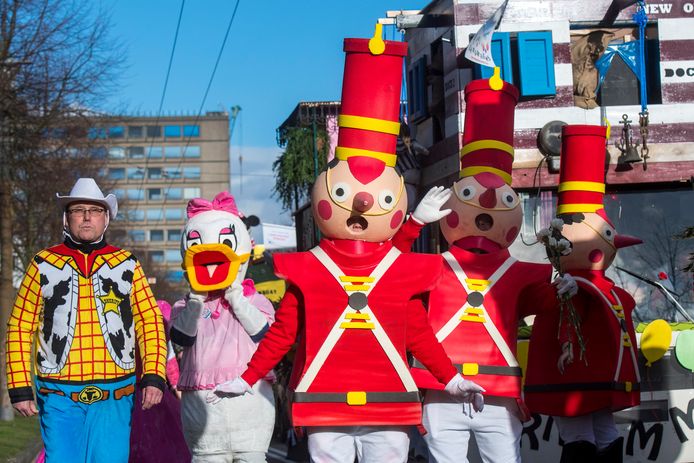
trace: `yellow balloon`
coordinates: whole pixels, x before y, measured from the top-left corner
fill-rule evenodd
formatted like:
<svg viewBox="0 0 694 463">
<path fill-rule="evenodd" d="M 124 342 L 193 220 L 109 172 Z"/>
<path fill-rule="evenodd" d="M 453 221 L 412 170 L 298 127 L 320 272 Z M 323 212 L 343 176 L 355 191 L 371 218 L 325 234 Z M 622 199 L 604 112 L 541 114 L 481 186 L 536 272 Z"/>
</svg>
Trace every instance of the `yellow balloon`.
<svg viewBox="0 0 694 463">
<path fill-rule="evenodd" d="M 662 358 L 667 351 L 670 345 L 672 336 L 672 330 L 670 326 L 665 320 L 657 319 L 648 324 L 642 334 L 640 346 L 642 352 L 647 361 L 646 366 L 651 366 L 652 363 Z"/>
</svg>

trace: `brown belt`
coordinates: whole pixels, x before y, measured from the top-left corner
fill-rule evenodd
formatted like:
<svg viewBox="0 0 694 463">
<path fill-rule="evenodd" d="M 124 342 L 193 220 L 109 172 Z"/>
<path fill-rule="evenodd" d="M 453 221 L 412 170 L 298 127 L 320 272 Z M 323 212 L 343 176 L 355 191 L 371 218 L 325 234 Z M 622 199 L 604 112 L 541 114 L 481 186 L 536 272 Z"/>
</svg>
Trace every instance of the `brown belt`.
<svg viewBox="0 0 694 463">
<path fill-rule="evenodd" d="M 106 400 L 110 397 L 111 392 L 92 385 L 88 385 L 78 392 L 72 392 L 70 395 L 71 400 L 78 403 L 91 404 L 100 401 Z M 135 391 L 135 384 L 131 384 L 114 390 L 112 391 L 114 400 L 119 400 L 124 397 L 132 395 Z M 43 387 L 39 389 L 39 393 L 50 394 L 57 394 L 55 395 L 65 396 L 65 392 L 58 390 Z"/>
</svg>

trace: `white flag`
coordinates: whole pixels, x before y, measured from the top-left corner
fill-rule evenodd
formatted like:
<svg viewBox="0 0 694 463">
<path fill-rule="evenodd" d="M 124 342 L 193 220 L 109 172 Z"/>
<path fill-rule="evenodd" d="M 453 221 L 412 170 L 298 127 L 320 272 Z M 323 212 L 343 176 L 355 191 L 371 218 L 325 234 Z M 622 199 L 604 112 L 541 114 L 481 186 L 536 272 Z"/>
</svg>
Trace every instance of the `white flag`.
<svg viewBox="0 0 694 463">
<path fill-rule="evenodd" d="M 498 28 L 505 10 L 508 0 L 504 0 L 502 4 L 473 37 L 470 41 L 464 56 L 469 60 L 484 66 L 495 67 L 491 47 L 493 33 Z"/>
</svg>

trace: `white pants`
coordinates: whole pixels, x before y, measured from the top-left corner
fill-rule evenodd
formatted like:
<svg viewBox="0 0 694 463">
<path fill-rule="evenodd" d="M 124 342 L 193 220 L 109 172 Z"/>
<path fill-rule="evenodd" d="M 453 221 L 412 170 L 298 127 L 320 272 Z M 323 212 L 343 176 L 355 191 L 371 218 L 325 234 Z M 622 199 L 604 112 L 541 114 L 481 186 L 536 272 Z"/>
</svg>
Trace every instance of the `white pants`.
<svg viewBox="0 0 694 463">
<path fill-rule="evenodd" d="M 192 462 L 220 463 L 263 462 L 271 440 L 275 419 L 275 407 L 272 386 L 262 379 L 253 386 L 254 393 L 231 398 L 225 398 L 215 404 L 208 404 L 205 399 L 210 391 L 182 391 L 181 411 L 184 436 L 193 456 Z"/>
<path fill-rule="evenodd" d="M 518 406 L 516 400 L 512 398 L 486 396 L 483 412 L 475 412 L 469 404 L 458 403 L 444 391 L 430 390 L 426 392 L 423 413 L 423 424 L 428 433 L 424 436 L 429 448 L 430 462 L 443 463 L 468 463 L 468 446 L 470 437 L 473 433 L 482 459 L 485 463 L 520 463 L 520 438 L 523 426 L 517 415 Z"/>
<path fill-rule="evenodd" d="M 594 413 L 575 417 L 554 417 L 561 439 L 566 443 L 581 441 L 585 441 L 593 443 L 599 450 L 603 450 L 620 436 L 615 424 L 613 414 L 607 410 L 602 410 Z"/>
<path fill-rule="evenodd" d="M 408 426 L 337 426 L 333 427 L 308 427 L 308 449 L 313 463 L 354 463 L 356 456 L 360 463 L 406 463 L 408 455 L 409 447 Z"/>
</svg>

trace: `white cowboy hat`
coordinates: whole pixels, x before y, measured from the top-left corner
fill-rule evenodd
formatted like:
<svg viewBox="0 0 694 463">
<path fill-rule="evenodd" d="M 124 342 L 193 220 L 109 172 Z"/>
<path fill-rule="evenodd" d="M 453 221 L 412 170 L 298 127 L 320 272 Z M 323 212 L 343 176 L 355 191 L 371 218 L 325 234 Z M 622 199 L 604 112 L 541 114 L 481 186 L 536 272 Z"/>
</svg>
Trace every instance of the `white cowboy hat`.
<svg viewBox="0 0 694 463">
<path fill-rule="evenodd" d="M 93 178 L 79 178 L 73 187 L 69 195 L 63 196 L 57 193 L 56 194 L 58 204 L 63 211 L 71 203 L 79 201 L 84 201 L 95 202 L 101 204 L 109 211 L 109 215 L 111 220 L 115 219 L 118 209 L 117 198 L 112 194 L 104 195 Z"/>
</svg>

